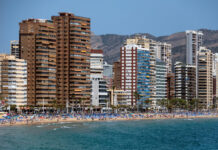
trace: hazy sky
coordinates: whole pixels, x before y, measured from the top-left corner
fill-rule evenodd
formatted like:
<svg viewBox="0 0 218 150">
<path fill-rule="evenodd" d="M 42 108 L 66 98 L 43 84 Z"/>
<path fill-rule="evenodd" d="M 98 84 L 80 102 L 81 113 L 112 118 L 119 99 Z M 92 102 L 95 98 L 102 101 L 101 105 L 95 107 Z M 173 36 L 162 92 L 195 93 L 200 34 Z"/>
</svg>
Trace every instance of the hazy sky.
<svg viewBox="0 0 218 150">
<path fill-rule="evenodd" d="M 75 15 L 87 17 L 91 18 L 91 29 L 96 35 L 109 33 L 114 34 L 121 34 L 144 33 L 150 33 L 156 36 L 165 35 L 190 29 L 198 29 L 203 28 L 214 29 L 218 30 L 218 0 L 0 0 L 0 52 L 9 52 L 11 40 L 19 40 L 19 24 L 22 20 L 30 18 L 36 18 L 49 19 L 53 15 L 58 15 L 58 12 L 70 12 L 75 14 Z"/>
</svg>

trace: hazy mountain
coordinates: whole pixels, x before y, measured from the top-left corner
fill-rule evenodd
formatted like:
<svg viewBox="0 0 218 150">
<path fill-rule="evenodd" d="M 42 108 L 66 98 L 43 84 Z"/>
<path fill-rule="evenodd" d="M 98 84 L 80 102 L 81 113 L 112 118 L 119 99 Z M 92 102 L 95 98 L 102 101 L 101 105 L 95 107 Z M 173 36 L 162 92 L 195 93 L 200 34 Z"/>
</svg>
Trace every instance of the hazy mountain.
<svg viewBox="0 0 218 150">
<path fill-rule="evenodd" d="M 129 35 L 120 35 L 114 34 L 96 35 L 92 34 L 91 41 L 91 45 L 93 49 L 102 49 L 104 52 L 104 60 L 111 64 L 116 61 L 119 60 L 120 54 L 120 48 L 128 37 L 132 37 L 137 34 Z M 148 38 L 158 41 L 162 42 L 166 42 L 172 44 L 172 57 L 173 63 L 176 61 L 181 61 L 185 62 L 185 55 L 186 51 L 185 42 L 185 32 L 180 32 L 165 36 L 156 37 L 150 34 L 146 33 L 139 33 L 136 35 L 144 35 Z M 210 49 L 214 52 L 218 52 L 218 30 L 199 29 L 204 33 L 203 40 L 204 46 Z"/>
</svg>

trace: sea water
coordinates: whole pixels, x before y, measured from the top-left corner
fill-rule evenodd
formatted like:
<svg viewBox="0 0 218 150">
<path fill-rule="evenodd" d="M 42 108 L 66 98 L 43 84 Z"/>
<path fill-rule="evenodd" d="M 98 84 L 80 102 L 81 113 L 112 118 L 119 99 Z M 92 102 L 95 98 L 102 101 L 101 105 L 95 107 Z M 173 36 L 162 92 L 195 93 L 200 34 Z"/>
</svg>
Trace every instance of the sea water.
<svg viewBox="0 0 218 150">
<path fill-rule="evenodd" d="M 125 121 L 84 122 L 76 123 L 68 123 L 46 124 L 27 126 L 22 126 L 0 127 L 0 150 L 218 150 L 218 119 L 170 119 L 168 120 L 147 120 Z"/>
</svg>

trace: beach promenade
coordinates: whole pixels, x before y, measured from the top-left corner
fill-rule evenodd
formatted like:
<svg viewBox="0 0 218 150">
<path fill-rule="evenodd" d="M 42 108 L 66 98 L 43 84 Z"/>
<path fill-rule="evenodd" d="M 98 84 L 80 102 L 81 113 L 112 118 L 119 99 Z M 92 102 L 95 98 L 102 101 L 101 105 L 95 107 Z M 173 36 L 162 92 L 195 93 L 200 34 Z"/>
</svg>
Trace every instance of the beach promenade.
<svg viewBox="0 0 218 150">
<path fill-rule="evenodd" d="M 42 124 L 50 123 L 69 122 L 76 122 L 105 121 L 109 120 L 114 121 L 134 120 L 153 119 L 181 119 L 208 118 L 218 118 L 218 113 L 138 113 L 118 114 L 109 114 L 105 113 L 103 114 L 64 114 L 60 115 L 42 114 L 21 115 L 8 116 L 4 116 L 6 117 L 0 119 L 0 127 L 3 126 L 27 125 Z"/>
</svg>

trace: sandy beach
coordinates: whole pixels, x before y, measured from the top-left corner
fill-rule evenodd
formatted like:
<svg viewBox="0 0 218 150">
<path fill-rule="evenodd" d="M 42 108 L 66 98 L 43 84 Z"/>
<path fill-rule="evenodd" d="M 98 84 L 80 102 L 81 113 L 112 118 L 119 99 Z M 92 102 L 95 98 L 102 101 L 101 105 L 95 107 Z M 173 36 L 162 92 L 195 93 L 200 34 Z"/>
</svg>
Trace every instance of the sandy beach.
<svg viewBox="0 0 218 150">
<path fill-rule="evenodd" d="M 218 118 L 218 114 L 202 115 L 194 115 L 174 114 L 134 114 L 130 117 L 127 115 L 123 115 L 115 117 L 109 118 L 111 117 L 103 117 L 99 118 L 89 117 L 90 118 L 84 117 L 72 117 L 74 118 L 69 117 L 63 118 L 63 117 L 41 118 L 33 118 L 31 119 L 30 117 L 23 119 L 20 120 L 8 119 L 4 121 L 0 122 L 0 127 L 7 126 L 14 126 L 25 125 L 29 125 L 46 124 L 51 123 L 70 122 L 83 122 L 102 121 L 108 121 L 108 120 L 112 121 L 116 121 L 135 120 L 142 120 L 161 119 L 187 119 L 206 118 Z"/>
</svg>

